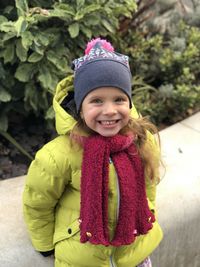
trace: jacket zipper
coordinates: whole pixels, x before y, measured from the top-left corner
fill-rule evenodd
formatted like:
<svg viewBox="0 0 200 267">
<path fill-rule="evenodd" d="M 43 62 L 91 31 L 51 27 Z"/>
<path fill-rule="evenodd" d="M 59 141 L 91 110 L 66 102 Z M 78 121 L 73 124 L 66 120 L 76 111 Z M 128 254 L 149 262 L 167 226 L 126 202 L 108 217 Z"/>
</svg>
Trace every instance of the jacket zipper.
<svg viewBox="0 0 200 267">
<path fill-rule="evenodd" d="M 119 183 L 118 176 L 115 170 L 116 180 L 116 184 L 117 198 L 117 206 L 116 219 L 118 222 L 119 212 L 120 200 L 120 196 Z M 111 158 L 109 158 L 110 165 L 112 163 L 113 163 Z"/>
<path fill-rule="evenodd" d="M 117 267 L 115 263 L 114 262 L 112 254 L 110 257 L 110 267 Z"/>
<path fill-rule="evenodd" d="M 119 214 L 120 200 L 120 196 L 119 183 L 118 176 L 116 172 L 115 171 L 116 176 L 116 180 L 117 194 L 117 212 L 116 216 L 118 218 L 116 218 L 118 222 Z"/>
<path fill-rule="evenodd" d="M 120 198 L 119 182 L 117 173 L 116 172 L 115 170 L 116 179 L 116 183 L 117 199 L 117 208 L 116 217 L 116 221 L 118 221 L 119 214 Z M 113 267 L 117 267 L 114 261 L 114 258 L 112 254 L 110 257 L 110 266 Z M 111 158 L 109 159 L 110 163 L 113 163 Z"/>
</svg>

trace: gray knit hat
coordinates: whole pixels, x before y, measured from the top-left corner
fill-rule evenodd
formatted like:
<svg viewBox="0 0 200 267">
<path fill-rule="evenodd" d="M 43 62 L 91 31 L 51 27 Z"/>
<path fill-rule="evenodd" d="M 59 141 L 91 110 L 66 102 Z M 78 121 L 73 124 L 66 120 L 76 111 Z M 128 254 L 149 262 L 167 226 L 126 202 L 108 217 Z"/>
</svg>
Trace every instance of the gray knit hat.
<svg viewBox="0 0 200 267">
<path fill-rule="evenodd" d="M 102 87 L 115 87 L 120 89 L 129 97 L 130 103 L 130 108 L 132 107 L 131 92 L 131 74 L 128 60 L 128 56 L 120 54 L 115 52 L 111 44 L 105 40 L 98 38 L 89 42 L 85 51 L 85 55 L 73 61 L 74 72 L 75 76 L 74 81 L 74 98 L 76 105 L 77 112 L 79 112 L 83 101 L 87 94 L 93 90 Z"/>
</svg>

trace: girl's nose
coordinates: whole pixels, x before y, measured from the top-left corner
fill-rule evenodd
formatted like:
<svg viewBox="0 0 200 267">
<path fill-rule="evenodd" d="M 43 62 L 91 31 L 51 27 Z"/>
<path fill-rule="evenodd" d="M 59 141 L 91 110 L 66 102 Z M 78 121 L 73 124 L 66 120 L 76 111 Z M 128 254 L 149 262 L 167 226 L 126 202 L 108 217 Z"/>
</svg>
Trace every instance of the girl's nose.
<svg viewBox="0 0 200 267">
<path fill-rule="evenodd" d="M 114 103 L 108 103 L 104 105 L 103 110 L 103 114 L 106 115 L 114 115 L 118 112 L 117 111 L 114 105 L 112 104 Z"/>
</svg>

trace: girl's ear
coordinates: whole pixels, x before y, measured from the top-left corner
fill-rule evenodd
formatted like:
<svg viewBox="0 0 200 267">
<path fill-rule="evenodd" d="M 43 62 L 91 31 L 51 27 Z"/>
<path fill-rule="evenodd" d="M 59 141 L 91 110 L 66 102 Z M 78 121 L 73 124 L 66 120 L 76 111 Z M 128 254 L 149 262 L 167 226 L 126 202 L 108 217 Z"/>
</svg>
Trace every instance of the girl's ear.
<svg viewBox="0 0 200 267">
<path fill-rule="evenodd" d="M 84 117 L 82 111 L 80 111 L 80 116 L 83 121 L 84 119 Z"/>
</svg>

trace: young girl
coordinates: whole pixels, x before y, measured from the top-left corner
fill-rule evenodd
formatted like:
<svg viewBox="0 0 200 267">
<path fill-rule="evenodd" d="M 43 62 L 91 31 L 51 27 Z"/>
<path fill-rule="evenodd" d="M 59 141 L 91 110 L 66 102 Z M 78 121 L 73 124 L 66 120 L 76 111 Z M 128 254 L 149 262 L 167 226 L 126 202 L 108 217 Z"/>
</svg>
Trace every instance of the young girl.
<svg viewBox="0 0 200 267">
<path fill-rule="evenodd" d="M 147 121 L 139 117 L 132 103 L 131 88 L 131 75 L 127 56 L 114 52 L 112 45 L 105 40 L 98 38 L 88 43 L 84 56 L 73 61 L 74 75 L 63 80 L 58 84 L 53 103 L 56 116 L 56 126 L 59 136 L 44 146 L 37 154 L 29 169 L 23 196 L 24 216 L 34 248 L 45 256 L 55 254 L 55 267 L 121 267 L 152 266 L 149 256 L 162 240 L 162 231 L 155 217 L 155 202 L 156 184 L 158 180 L 159 154 L 154 138 L 150 131 L 155 128 Z M 74 86 L 70 85 L 74 79 Z"/>
</svg>

